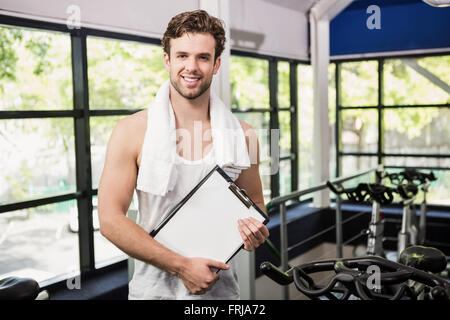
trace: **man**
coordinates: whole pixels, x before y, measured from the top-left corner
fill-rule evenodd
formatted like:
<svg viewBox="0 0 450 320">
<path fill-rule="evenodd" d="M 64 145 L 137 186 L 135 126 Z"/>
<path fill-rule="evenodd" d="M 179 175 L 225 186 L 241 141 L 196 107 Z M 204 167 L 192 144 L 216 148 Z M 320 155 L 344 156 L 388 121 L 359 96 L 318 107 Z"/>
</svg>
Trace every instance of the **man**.
<svg viewBox="0 0 450 320">
<path fill-rule="evenodd" d="M 139 208 L 139 221 L 135 223 L 126 217 L 138 179 L 138 175 L 142 173 L 143 145 L 149 134 L 159 134 L 147 125 L 151 121 L 148 109 L 136 113 L 119 121 L 112 133 L 108 143 L 105 163 L 98 190 L 98 203 L 100 230 L 102 234 L 124 252 L 136 259 L 134 276 L 129 286 L 129 299 L 239 299 L 239 292 L 233 258 L 229 264 L 202 258 L 187 258 L 169 250 L 152 238 L 149 233 L 165 216 L 178 199 L 186 194 L 192 186 L 195 186 L 210 168 L 197 163 L 214 148 L 214 141 L 203 139 L 177 145 L 177 153 L 181 161 L 173 190 L 162 196 L 138 190 Z M 176 130 L 184 130 L 192 135 L 177 136 L 177 141 L 194 136 L 195 124 L 202 123 L 202 134 L 211 129 L 210 108 L 210 86 L 214 75 L 218 72 L 225 41 L 225 33 L 219 19 L 209 16 L 205 11 L 198 10 L 180 14 L 172 18 L 162 40 L 164 51 L 164 64 L 170 75 L 169 94 L 169 109 L 175 117 Z M 240 188 L 245 189 L 250 198 L 261 208 L 265 209 L 260 176 L 258 171 L 259 155 L 250 154 L 251 166 L 241 172 L 235 182 Z M 270 234 L 265 226 L 253 218 L 240 221 L 238 228 L 244 242 L 244 249 L 250 251 L 262 244 Z M 245 134 L 248 151 L 252 142 L 257 141 L 256 135 L 249 125 L 241 120 L 240 125 Z M 201 152 L 191 152 L 187 146 L 200 148 Z M 222 269 L 218 275 L 211 268 Z"/>
</svg>

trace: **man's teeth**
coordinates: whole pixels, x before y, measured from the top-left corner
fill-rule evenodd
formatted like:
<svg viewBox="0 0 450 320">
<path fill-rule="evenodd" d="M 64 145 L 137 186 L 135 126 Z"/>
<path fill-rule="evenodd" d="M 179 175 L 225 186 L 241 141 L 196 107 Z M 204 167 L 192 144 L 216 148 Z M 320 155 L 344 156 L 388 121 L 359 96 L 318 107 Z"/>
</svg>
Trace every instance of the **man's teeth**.
<svg viewBox="0 0 450 320">
<path fill-rule="evenodd" d="M 189 82 L 193 82 L 199 80 L 199 78 L 192 78 L 184 77 L 185 80 Z"/>
</svg>

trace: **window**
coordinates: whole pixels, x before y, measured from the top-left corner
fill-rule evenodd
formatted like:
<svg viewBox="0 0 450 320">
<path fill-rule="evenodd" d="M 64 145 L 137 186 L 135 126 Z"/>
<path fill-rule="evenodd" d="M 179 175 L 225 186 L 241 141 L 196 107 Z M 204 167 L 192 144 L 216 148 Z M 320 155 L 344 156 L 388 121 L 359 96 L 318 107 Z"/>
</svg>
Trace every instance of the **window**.
<svg viewBox="0 0 450 320">
<path fill-rule="evenodd" d="M 386 60 L 384 63 L 384 87 L 385 93 L 383 101 L 385 105 L 414 105 L 443 104 L 450 103 L 450 99 L 449 92 L 446 92 L 444 88 L 448 88 L 450 81 L 447 68 L 450 64 L 450 56 L 444 56 L 442 57 L 430 57 L 415 59 L 416 58 L 393 59 Z"/>
<path fill-rule="evenodd" d="M 41 31 L 30 29 L 12 27 L 0 25 L 0 41 L 1 45 L 0 52 L 0 110 L 67 110 L 73 108 L 72 85 L 71 54 L 70 38 L 68 35 L 55 32 Z"/>
<path fill-rule="evenodd" d="M 0 257 L 0 279 L 10 276 L 32 277 L 42 284 L 57 278 L 62 274 L 79 273 L 79 258 L 78 235 L 70 231 L 70 223 L 77 214 L 77 205 L 75 200 L 59 202 L 48 205 L 0 213 L 0 249 L 2 253 Z"/>
<path fill-rule="evenodd" d="M 377 77 L 378 71 L 377 72 L 378 65 L 377 61 L 365 61 L 361 62 L 352 62 L 342 63 L 340 67 L 341 90 L 340 105 L 345 107 L 354 106 L 376 106 L 378 103 L 378 81 Z"/>
<path fill-rule="evenodd" d="M 254 128 L 257 133 L 261 148 L 260 174 L 262 179 L 264 197 L 266 202 L 279 195 L 284 195 L 298 189 L 298 150 L 297 146 L 299 137 L 296 132 L 298 127 L 297 76 L 297 70 L 298 62 L 274 57 L 266 57 L 240 52 L 232 52 L 230 70 L 232 110 L 238 118 L 247 122 Z M 274 156 L 275 151 L 280 155 L 278 160 Z M 278 140 L 274 139 L 278 134 Z M 274 163 L 275 159 L 280 163 Z M 277 134 L 273 130 L 278 130 Z"/>
<path fill-rule="evenodd" d="M 0 159 L 1 166 L 0 183 L 0 249 L 4 254 L 0 258 L 0 278 L 9 275 L 32 277 L 38 280 L 42 286 L 79 273 L 92 271 L 114 261 L 122 260 L 127 257 L 99 233 L 96 192 L 103 167 L 107 142 L 114 126 L 122 118 L 149 106 L 162 82 L 168 77 L 163 65 L 162 49 L 158 44 L 160 40 L 146 39 L 149 43 L 131 41 L 136 40 L 142 41 L 141 37 L 126 36 L 130 41 L 112 39 L 116 34 L 105 32 L 93 32 L 110 38 L 74 35 L 64 25 L 48 24 L 53 31 L 0 25 Z M 92 240 L 86 232 L 91 209 L 94 232 Z M 45 29 L 47 24 L 30 20 L 27 25 Z M 130 218 L 136 218 L 136 204 L 132 203 L 128 213 Z M 84 103 L 86 96 L 89 100 L 89 111 Z"/>
<path fill-rule="evenodd" d="M 243 57 L 232 55 L 230 58 L 230 77 L 232 109 L 240 108 L 245 109 L 251 108 L 258 109 L 256 108 L 268 109 L 270 108 L 269 95 L 269 88 L 268 69 L 269 65 L 267 60 L 253 58 Z"/>
<path fill-rule="evenodd" d="M 168 77 L 167 73 L 164 67 L 162 56 L 163 52 L 160 46 L 139 43 L 131 41 L 121 41 L 101 38 L 87 37 L 87 44 L 88 65 L 89 85 L 89 99 L 90 109 L 142 109 L 148 107 L 152 102 L 160 86 Z"/>
<path fill-rule="evenodd" d="M 450 133 L 450 110 L 441 108 L 403 108 L 399 109 L 388 109 L 384 111 L 384 148 L 386 153 L 407 154 L 450 154 L 450 145 L 449 141 Z"/>
<path fill-rule="evenodd" d="M 260 147 L 260 172 L 263 189 L 263 194 L 266 202 L 270 200 L 271 194 L 270 165 L 270 130 L 269 73 L 269 64 L 267 60 L 232 55 L 230 58 L 230 78 L 232 109 L 237 118 L 251 125 L 257 135 Z"/>
<path fill-rule="evenodd" d="M 277 67 L 278 81 L 277 96 L 278 117 L 280 162 L 279 167 L 279 181 L 280 195 L 284 195 L 289 194 L 292 190 L 291 156 L 292 150 L 291 125 L 292 117 L 290 90 L 290 67 L 289 62 L 283 61 L 277 61 Z"/>
<path fill-rule="evenodd" d="M 314 122 L 313 115 L 313 81 L 312 68 L 308 65 L 299 65 L 297 70 L 298 76 L 298 95 L 299 99 L 298 126 L 299 156 L 299 185 L 300 190 L 308 188 L 313 186 L 313 168 L 314 164 L 313 153 L 313 126 Z"/>
<path fill-rule="evenodd" d="M 107 143 L 114 127 L 120 119 L 133 112 L 128 110 L 138 110 L 147 108 L 153 101 L 159 88 L 168 77 L 163 62 L 163 52 L 160 46 L 135 42 L 94 37 L 87 37 L 88 78 L 89 88 L 89 106 L 91 110 L 95 110 L 95 115 L 89 118 L 90 128 L 92 182 L 92 188 L 97 189 L 103 169 Z M 101 235 L 98 228 L 97 197 L 93 197 L 92 202 L 93 212 L 95 265 L 98 267 L 126 257 L 124 253 Z M 135 218 L 137 208 L 134 198 L 129 208 L 128 215 Z"/>
<path fill-rule="evenodd" d="M 63 193 L 73 192 L 76 190 L 75 163 L 74 132 L 73 120 L 64 118 L 45 118 L 41 119 L 20 119 L 0 120 L 0 162 L 3 168 L 0 178 L 0 204 L 5 204 L 53 196 Z"/>
<path fill-rule="evenodd" d="M 74 124 L 71 49 L 71 43 L 69 34 L 0 25 L 0 32 L 0 151 L 0 252 L 0 279 L 10 275 L 34 278 L 42 283 L 56 278 L 62 274 L 72 273 L 80 271 L 78 235 L 70 231 L 70 224 L 77 215 L 78 208 L 74 193 L 77 189 L 76 180 L 75 131 Z"/>
<path fill-rule="evenodd" d="M 398 170 L 407 166 L 425 170 L 434 170 L 440 177 L 437 181 L 432 183 L 432 189 L 437 190 L 429 196 L 431 203 L 448 204 L 450 191 L 447 172 L 450 168 L 450 147 L 449 142 L 450 108 L 450 55 L 445 55 L 412 57 L 336 63 L 340 74 L 338 88 L 338 120 L 340 130 L 337 139 L 339 148 L 338 157 L 340 175 L 350 174 L 356 170 L 373 168 L 378 163 L 383 163 L 387 169 Z M 382 88 L 378 88 L 379 83 L 383 84 Z"/>
<path fill-rule="evenodd" d="M 341 110 L 341 133 L 342 152 L 368 152 L 377 153 L 377 148 L 378 135 L 377 128 L 378 128 L 377 121 L 377 114 L 376 110 L 365 110 L 359 109 L 355 110 Z"/>
</svg>

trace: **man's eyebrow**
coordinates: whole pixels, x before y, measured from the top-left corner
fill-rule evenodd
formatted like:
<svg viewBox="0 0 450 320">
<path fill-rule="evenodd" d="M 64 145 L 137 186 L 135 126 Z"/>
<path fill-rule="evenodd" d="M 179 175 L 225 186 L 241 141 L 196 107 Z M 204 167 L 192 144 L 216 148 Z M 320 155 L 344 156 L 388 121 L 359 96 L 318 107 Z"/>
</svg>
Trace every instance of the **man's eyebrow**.
<svg viewBox="0 0 450 320">
<path fill-rule="evenodd" d="M 211 57 L 212 55 L 211 53 L 207 52 L 204 52 L 196 54 L 199 56 L 206 56 Z M 188 53 L 184 51 L 176 51 L 175 53 L 176 55 L 183 54 L 187 55 Z"/>
</svg>

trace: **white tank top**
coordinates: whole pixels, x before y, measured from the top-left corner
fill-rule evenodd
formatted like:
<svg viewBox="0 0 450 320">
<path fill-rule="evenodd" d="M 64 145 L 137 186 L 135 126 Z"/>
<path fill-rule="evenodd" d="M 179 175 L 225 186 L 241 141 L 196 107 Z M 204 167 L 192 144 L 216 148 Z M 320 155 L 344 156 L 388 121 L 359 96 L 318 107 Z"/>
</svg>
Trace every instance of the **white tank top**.
<svg viewBox="0 0 450 320">
<path fill-rule="evenodd" d="M 140 299 L 150 300 L 157 299 L 225 299 L 230 300 L 239 299 L 239 289 L 235 263 L 234 259 L 229 261 L 230 270 L 222 270 L 218 273 L 220 277 L 211 290 L 202 295 L 191 295 L 187 289 L 179 278 L 150 264 L 140 261 L 136 259 L 134 273 L 132 279 L 129 284 L 129 300 Z M 174 205 L 184 198 L 195 185 L 198 184 L 215 165 L 214 156 L 214 146 L 203 159 L 192 161 L 183 158 L 177 154 L 176 159 L 177 178 L 176 185 L 173 190 L 167 193 L 164 197 L 158 196 L 138 190 L 136 190 L 139 208 L 137 222 L 146 232 L 151 232 L 168 214 Z"/>
</svg>

